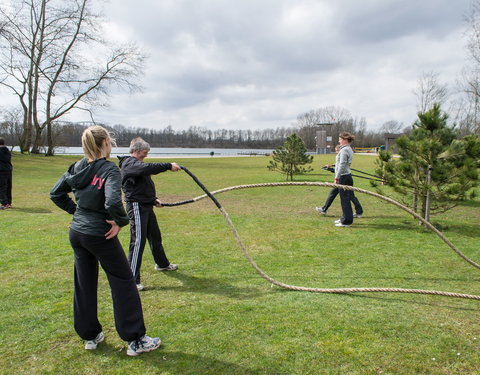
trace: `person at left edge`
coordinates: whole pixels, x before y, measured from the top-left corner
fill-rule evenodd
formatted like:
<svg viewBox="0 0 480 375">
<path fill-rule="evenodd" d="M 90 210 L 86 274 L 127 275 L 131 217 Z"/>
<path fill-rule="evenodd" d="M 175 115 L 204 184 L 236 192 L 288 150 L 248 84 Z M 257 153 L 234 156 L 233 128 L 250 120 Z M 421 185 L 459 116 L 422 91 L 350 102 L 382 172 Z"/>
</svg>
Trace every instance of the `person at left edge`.
<svg viewBox="0 0 480 375">
<path fill-rule="evenodd" d="M 0 137 L 0 205 L 1 203 L 0 209 L 4 209 L 11 208 L 12 198 L 12 173 L 13 167 L 11 161 L 11 153 L 7 146 L 5 146 L 5 142 L 4 138 Z"/>
<path fill-rule="evenodd" d="M 178 269 L 178 265 L 170 262 L 165 253 L 163 245 L 161 232 L 154 211 L 154 207 L 160 207 L 161 203 L 156 194 L 156 188 L 151 176 L 168 170 L 175 171 L 182 170 L 177 163 L 149 163 L 143 162 L 150 150 L 150 145 L 138 136 L 130 142 L 130 156 L 118 156 L 122 177 L 122 187 L 125 197 L 127 212 L 130 219 L 130 241 L 128 259 L 139 291 L 143 290 L 144 286 L 141 282 L 140 272 L 145 245 L 148 240 L 155 263 L 155 271 L 174 271 Z"/>
<path fill-rule="evenodd" d="M 147 336 L 145 326 L 141 302 L 129 264 L 117 235 L 121 228 L 130 222 L 122 204 L 121 189 L 121 177 L 119 169 L 113 162 L 106 160 L 110 155 L 114 141 L 106 129 L 100 126 L 92 126 L 84 130 L 82 137 L 82 146 L 86 157 L 71 165 L 50 191 L 50 199 L 60 208 L 73 215 L 69 236 L 74 253 L 74 327 L 79 336 L 85 340 L 85 349 L 90 350 L 96 349 L 98 344 L 105 339 L 97 313 L 97 294 L 99 263 L 105 272 L 110 286 L 113 303 L 113 310 L 117 332 L 122 339 L 128 342 L 127 355 L 132 356 L 157 349 L 161 343 L 160 339 Z M 75 197 L 75 202 L 69 195 L 72 191 Z"/>
</svg>

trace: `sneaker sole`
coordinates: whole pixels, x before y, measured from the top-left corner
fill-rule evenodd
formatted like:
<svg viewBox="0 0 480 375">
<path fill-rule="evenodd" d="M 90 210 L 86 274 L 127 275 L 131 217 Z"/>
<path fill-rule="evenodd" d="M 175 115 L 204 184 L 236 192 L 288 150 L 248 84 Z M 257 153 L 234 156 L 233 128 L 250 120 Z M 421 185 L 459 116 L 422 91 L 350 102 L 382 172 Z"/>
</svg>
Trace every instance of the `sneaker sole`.
<svg viewBox="0 0 480 375">
<path fill-rule="evenodd" d="M 99 343 L 103 342 L 105 338 L 105 336 L 102 336 L 95 346 L 94 347 L 92 346 L 87 346 L 87 343 L 85 346 L 85 350 L 96 350 Z"/>
<path fill-rule="evenodd" d="M 129 356 L 137 356 L 143 353 L 145 353 L 150 352 L 159 348 L 162 342 L 161 343 L 161 339 L 158 343 L 158 345 L 154 347 L 147 350 L 143 350 L 140 352 L 131 351 L 130 349 L 127 349 L 127 353 L 125 353 Z"/>
<path fill-rule="evenodd" d="M 178 265 L 177 267 L 173 269 L 167 268 L 158 268 L 154 267 L 155 271 L 161 272 L 165 272 L 176 271 L 178 270 Z"/>
</svg>

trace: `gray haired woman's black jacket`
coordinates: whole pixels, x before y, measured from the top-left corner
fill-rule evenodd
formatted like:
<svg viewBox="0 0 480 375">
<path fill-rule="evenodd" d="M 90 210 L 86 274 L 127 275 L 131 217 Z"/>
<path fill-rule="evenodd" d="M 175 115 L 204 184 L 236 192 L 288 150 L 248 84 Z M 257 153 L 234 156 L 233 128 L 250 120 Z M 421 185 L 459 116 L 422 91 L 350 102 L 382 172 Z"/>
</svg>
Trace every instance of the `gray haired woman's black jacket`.
<svg viewBox="0 0 480 375">
<path fill-rule="evenodd" d="M 105 220 L 113 220 L 121 227 L 127 225 L 129 221 L 122 202 L 121 191 L 121 176 L 119 168 L 112 162 L 102 158 L 89 163 L 85 158 L 70 166 L 68 170 L 56 183 L 50 193 L 51 200 L 60 208 L 73 215 L 71 229 L 85 234 L 102 237 L 112 228 Z M 69 195 L 70 191 L 74 193 L 76 204 Z"/>
<path fill-rule="evenodd" d="M 156 197 L 156 192 L 155 185 L 151 177 L 151 176 L 172 169 L 172 163 L 146 163 L 137 159 L 132 156 L 118 156 L 122 177 L 122 186 L 126 202 L 139 202 L 145 205 L 155 205 Z"/>
</svg>

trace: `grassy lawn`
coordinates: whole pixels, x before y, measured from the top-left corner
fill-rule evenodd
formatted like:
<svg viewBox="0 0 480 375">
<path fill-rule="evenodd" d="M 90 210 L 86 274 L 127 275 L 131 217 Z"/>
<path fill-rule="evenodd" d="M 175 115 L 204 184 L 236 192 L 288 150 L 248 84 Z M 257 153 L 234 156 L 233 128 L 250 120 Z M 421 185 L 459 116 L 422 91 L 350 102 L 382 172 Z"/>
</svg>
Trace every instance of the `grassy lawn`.
<svg viewBox="0 0 480 375">
<path fill-rule="evenodd" d="M 180 265 L 178 272 L 156 273 L 152 257 L 147 247 L 143 258 L 142 283 L 148 288 L 141 294 L 148 334 L 161 336 L 163 344 L 160 350 L 134 358 L 126 357 L 124 344 L 115 332 L 109 288 L 104 273 L 100 272 L 99 315 L 107 340 L 95 351 L 84 351 L 82 342 L 74 331 L 72 319 L 73 255 L 67 236 L 70 217 L 51 203 L 48 194 L 54 183 L 78 156 L 56 156 L 51 158 L 14 154 L 14 209 L 0 211 L 0 335 L 3 344 L 0 356 L 0 374 L 247 374 L 480 374 L 480 301 L 421 295 L 382 293 L 348 294 L 323 294 L 288 291 L 271 285 L 259 276 L 245 259 L 222 215 L 210 200 L 177 207 L 166 207 L 156 210 L 169 260 Z M 228 213 L 257 264 L 273 278 L 288 284 L 312 287 L 395 287 L 439 290 L 480 295 L 480 271 L 463 261 L 434 234 L 424 230 L 402 210 L 370 196 L 358 195 L 366 214 L 349 228 L 335 228 L 332 222 L 340 216 L 339 198 L 332 206 L 327 216 L 320 216 L 313 208 L 323 204 L 329 188 L 292 186 L 237 190 L 216 196 Z M 198 177 L 210 191 L 234 185 L 285 181 L 280 174 L 267 171 L 268 157 L 222 158 L 200 159 L 176 159 Z M 480 263 L 480 200 L 466 203 L 442 215 L 433 217 L 433 221 L 465 255 Z M 185 172 L 167 172 L 154 177 L 161 198 L 166 202 L 175 202 L 204 194 Z M 315 155 L 313 175 L 295 177 L 297 181 L 332 181 L 334 175 L 319 168 L 333 161 L 333 156 Z M 371 173 L 374 169 L 374 156 L 356 154 L 353 167 Z M 128 227 L 119 235 L 126 250 L 129 238 Z M 356 186 L 370 190 L 368 181 L 356 178 Z"/>
</svg>

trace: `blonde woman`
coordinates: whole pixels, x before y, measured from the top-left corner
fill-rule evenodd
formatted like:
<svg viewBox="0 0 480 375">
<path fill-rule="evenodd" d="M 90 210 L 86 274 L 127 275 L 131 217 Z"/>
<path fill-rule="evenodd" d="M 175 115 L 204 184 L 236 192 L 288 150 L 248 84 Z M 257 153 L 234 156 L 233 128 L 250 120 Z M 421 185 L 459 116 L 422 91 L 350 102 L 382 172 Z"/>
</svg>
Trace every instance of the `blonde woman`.
<svg viewBox="0 0 480 375">
<path fill-rule="evenodd" d="M 108 161 L 114 141 L 106 129 L 100 126 L 93 126 L 86 129 L 81 137 L 85 158 L 71 165 L 66 173 L 59 179 L 50 192 L 50 197 L 57 206 L 73 215 L 69 237 L 74 253 L 74 327 L 79 336 L 86 341 L 85 349 L 89 350 L 96 349 L 98 344 L 104 340 L 102 328 L 97 315 L 97 289 L 99 264 L 106 273 L 111 289 L 116 329 L 120 337 L 128 343 L 127 355 L 132 356 L 157 349 L 161 343 L 160 338 L 152 338 L 146 335 L 141 302 L 129 264 L 117 235 L 122 227 L 129 223 L 129 219 L 123 207 L 121 195 L 121 178 L 119 169 L 113 162 Z M 68 196 L 72 191 L 75 197 L 75 202 Z"/>
</svg>

